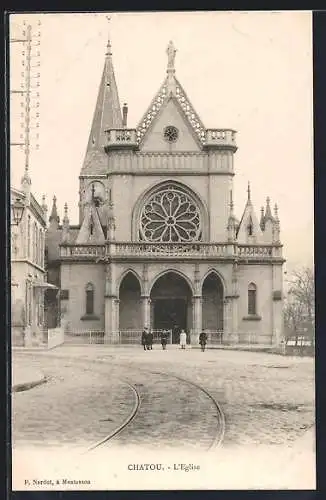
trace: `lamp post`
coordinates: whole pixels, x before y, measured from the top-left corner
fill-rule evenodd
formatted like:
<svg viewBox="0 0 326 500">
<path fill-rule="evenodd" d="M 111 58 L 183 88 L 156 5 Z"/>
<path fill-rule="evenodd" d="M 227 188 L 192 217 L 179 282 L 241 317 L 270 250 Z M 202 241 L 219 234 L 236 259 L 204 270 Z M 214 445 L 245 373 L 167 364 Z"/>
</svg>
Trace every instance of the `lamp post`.
<svg viewBox="0 0 326 500">
<path fill-rule="evenodd" d="M 18 226 L 22 219 L 25 207 L 24 203 L 19 199 L 16 199 L 11 205 L 11 225 L 13 225 Z"/>
</svg>

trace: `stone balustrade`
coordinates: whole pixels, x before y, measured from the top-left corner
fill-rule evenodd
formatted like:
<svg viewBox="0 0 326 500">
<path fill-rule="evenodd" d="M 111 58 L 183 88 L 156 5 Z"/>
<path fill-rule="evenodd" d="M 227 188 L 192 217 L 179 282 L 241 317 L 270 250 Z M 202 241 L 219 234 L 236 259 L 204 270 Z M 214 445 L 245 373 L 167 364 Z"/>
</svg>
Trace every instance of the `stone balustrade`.
<svg viewBox="0 0 326 500">
<path fill-rule="evenodd" d="M 269 245 L 239 245 L 238 248 L 238 255 L 240 258 L 243 257 L 247 258 L 268 257 L 272 257 L 273 255 L 273 247 Z"/>
<path fill-rule="evenodd" d="M 97 258 L 105 256 L 105 245 L 60 245 L 60 257 L 63 258 L 92 257 Z"/>
<path fill-rule="evenodd" d="M 124 128 L 122 129 L 111 129 L 106 131 L 107 139 L 107 143 L 106 148 L 124 148 L 122 149 L 129 148 L 137 148 L 137 137 L 135 129 L 130 129 Z"/>
<path fill-rule="evenodd" d="M 199 258 L 212 256 L 217 257 L 225 257 L 229 255 L 228 249 L 229 245 L 224 244 L 187 243 L 141 243 L 143 242 L 135 243 L 131 243 L 122 243 L 116 244 L 115 254 L 121 256 L 150 256 L 159 257 L 161 256 L 174 258 L 179 257 L 185 258 L 194 256 Z"/>
<path fill-rule="evenodd" d="M 236 132 L 231 129 L 208 129 L 202 132 L 201 140 L 204 146 L 211 148 L 230 149 L 234 151 L 237 151 L 236 140 Z M 138 146 L 137 129 L 130 129 L 124 128 L 122 129 L 112 129 L 106 130 L 107 142 L 106 149 L 136 149 Z"/>
<path fill-rule="evenodd" d="M 207 129 L 206 132 L 205 142 L 205 146 L 208 147 L 226 148 L 231 149 L 235 152 L 237 150 L 236 141 L 236 132 L 231 129 Z"/>
<path fill-rule="evenodd" d="M 199 258 L 237 258 L 240 260 L 257 260 L 275 258 L 282 258 L 281 251 L 278 247 L 267 245 L 239 245 L 232 243 L 158 243 L 136 242 L 111 242 L 110 244 L 104 245 L 60 245 L 60 255 L 63 259 L 68 258 L 73 259 L 84 258 L 95 260 L 111 256 L 115 258 L 141 258 L 145 257 L 162 258 L 176 258 L 180 257 L 184 259 Z"/>
</svg>

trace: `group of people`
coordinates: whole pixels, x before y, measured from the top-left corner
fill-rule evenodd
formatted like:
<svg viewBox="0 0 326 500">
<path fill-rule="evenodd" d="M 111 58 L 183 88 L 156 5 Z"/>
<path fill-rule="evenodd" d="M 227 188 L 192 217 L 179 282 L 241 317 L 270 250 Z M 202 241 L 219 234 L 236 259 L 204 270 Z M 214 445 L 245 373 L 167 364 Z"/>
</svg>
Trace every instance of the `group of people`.
<svg viewBox="0 0 326 500">
<path fill-rule="evenodd" d="M 141 342 L 143 347 L 145 351 L 153 349 L 153 334 L 149 328 L 145 327 L 142 333 Z M 169 330 L 162 330 L 160 335 L 161 341 L 162 349 L 165 350 L 168 342 L 169 336 Z M 179 336 L 179 343 L 182 350 L 186 350 L 187 338 L 187 333 L 182 329 Z M 204 352 L 206 347 L 207 339 L 207 335 L 205 331 L 202 331 L 199 336 L 199 343 L 201 347 L 201 351 Z"/>
</svg>

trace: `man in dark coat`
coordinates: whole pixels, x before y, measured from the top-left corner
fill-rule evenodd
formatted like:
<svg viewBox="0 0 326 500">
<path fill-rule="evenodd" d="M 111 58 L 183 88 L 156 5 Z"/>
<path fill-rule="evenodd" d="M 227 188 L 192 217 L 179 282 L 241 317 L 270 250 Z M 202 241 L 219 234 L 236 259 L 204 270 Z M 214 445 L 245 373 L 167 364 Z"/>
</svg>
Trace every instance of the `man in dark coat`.
<svg viewBox="0 0 326 500">
<path fill-rule="evenodd" d="M 166 350 L 166 346 L 168 341 L 168 332 L 165 330 L 164 329 L 161 333 L 161 341 L 162 349 L 165 350 Z"/>
<path fill-rule="evenodd" d="M 146 351 L 146 350 L 148 343 L 148 332 L 149 334 L 147 327 L 145 327 L 142 333 L 141 342 L 145 351 Z"/>
<path fill-rule="evenodd" d="M 202 331 L 200 334 L 199 339 L 199 343 L 201 346 L 201 351 L 204 352 L 205 350 L 206 345 L 207 341 L 207 335 L 205 331 Z"/>
<path fill-rule="evenodd" d="M 153 333 L 149 330 L 147 334 L 147 348 L 148 350 L 152 350 L 153 340 Z"/>
</svg>

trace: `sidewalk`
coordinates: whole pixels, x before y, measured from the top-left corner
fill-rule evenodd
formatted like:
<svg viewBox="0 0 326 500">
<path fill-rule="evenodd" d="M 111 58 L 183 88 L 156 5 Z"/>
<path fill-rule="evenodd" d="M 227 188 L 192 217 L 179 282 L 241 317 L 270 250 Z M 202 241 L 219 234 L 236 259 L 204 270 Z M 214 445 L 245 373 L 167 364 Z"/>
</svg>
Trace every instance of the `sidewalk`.
<svg viewBox="0 0 326 500">
<path fill-rule="evenodd" d="M 46 381 L 46 377 L 37 369 L 30 366 L 28 360 L 20 359 L 14 360 L 13 358 L 12 363 L 12 392 L 19 392 L 24 391 L 43 383 Z"/>
</svg>

